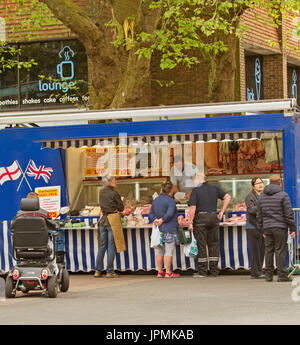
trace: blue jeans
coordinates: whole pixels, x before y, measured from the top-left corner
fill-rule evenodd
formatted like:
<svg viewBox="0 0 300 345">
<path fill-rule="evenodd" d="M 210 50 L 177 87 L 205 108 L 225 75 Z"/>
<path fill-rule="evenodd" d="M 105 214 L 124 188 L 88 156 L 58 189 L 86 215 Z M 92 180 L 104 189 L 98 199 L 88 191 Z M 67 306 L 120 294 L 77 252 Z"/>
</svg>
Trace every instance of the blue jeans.
<svg viewBox="0 0 300 345">
<path fill-rule="evenodd" d="M 96 261 L 96 270 L 100 272 L 104 269 L 104 262 L 103 264 L 105 252 L 107 251 L 107 268 L 106 273 L 109 274 L 114 273 L 114 268 L 113 266 L 116 253 L 116 249 L 114 241 L 114 239 L 111 227 L 107 226 L 104 226 L 100 225 L 100 245 L 97 256 Z"/>
</svg>

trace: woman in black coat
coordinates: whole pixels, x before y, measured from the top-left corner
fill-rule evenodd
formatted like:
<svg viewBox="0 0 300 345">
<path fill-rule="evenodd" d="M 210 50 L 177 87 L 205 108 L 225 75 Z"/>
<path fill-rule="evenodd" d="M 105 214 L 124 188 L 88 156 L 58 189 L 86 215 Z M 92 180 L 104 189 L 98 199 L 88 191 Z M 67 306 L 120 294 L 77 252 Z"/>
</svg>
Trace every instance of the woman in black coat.
<svg viewBox="0 0 300 345">
<path fill-rule="evenodd" d="M 263 234 L 258 230 L 257 225 L 257 219 L 256 217 L 257 213 L 257 209 L 258 199 L 264 188 L 264 185 L 262 179 L 258 177 L 254 177 L 251 182 L 253 190 L 246 196 L 245 202 L 247 207 L 247 219 L 246 228 L 249 241 L 250 245 L 251 276 L 252 279 L 266 278 L 262 273 L 262 268 L 264 257 L 264 241 Z"/>
</svg>

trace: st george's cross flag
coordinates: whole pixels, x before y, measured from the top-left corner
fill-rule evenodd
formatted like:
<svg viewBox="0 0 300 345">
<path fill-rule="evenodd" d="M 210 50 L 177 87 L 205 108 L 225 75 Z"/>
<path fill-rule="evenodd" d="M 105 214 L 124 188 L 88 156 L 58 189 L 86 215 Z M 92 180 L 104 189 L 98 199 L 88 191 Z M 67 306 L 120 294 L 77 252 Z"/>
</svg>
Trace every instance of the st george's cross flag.
<svg viewBox="0 0 300 345">
<path fill-rule="evenodd" d="M 41 178 L 42 177 L 47 184 L 50 178 L 51 178 L 51 174 L 53 171 L 53 169 L 49 167 L 50 168 L 46 168 L 45 165 L 40 165 L 38 169 L 34 161 L 31 158 L 30 164 L 29 166 L 26 174 L 29 176 L 34 177 L 35 180 L 37 180 Z"/>
<path fill-rule="evenodd" d="M 21 170 L 19 166 L 18 161 L 15 160 L 12 165 L 11 165 L 7 167 L 0 167 L 0 183 L 2 186 L 4 182 L 10 181 L 17 180 L 22 174 Z"/>
</svg>

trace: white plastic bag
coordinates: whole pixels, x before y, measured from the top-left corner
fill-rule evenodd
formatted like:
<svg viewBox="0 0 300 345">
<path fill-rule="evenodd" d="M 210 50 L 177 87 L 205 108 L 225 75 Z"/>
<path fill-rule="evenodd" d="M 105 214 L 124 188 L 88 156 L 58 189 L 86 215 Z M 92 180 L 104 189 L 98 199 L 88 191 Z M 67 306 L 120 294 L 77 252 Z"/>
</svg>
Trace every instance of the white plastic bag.
<svg viewBox="0 0 300 345">
<path fill-rule="evenodd" d="M 184 253 L 186 257 L 195 257 L 199 254 L 198 253 L 197 243 L 193 234 L 193 231 L 192 234 L 192 239 L 191 243 L 187 244 L 184 245 Z"/>
<path fill-rule="evenodd" d="M 163 241 L 162 234 L 159 229 L 159 227 L 153 224 L 152 229 L 151 240 L 150 247 L 158 249 L 163 247 Z"/>
</svg>

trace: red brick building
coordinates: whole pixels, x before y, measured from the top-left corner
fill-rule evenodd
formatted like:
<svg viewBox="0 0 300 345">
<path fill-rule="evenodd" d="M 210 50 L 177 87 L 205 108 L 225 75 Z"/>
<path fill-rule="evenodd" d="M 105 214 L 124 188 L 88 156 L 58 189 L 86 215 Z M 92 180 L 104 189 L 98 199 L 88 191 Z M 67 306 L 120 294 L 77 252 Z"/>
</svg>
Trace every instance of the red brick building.
<svg viewBox="0 0 300 345">
<path fill-rule="evenodd" d="M 21 46 L 24 57 L 34 57 L 40 67 L 34 67 L 29 74 L 18 71 L 18 75 L 8 71 L 0 76 L 0 107 L 4 110 L 9 110 L 35 108 L 42 108 L 52 106 L 64 107 L 73 101 L 86 104 L 88 100 L 88 64 L 83 47 L 69 29 L 58 23 L 47 24 L 34 31 L 30 41 L 25 37 L 26 32 L 21 30 L 17 31 L 13 30 L 16 23 L 22 24 L 26 19 L 26 13 L 19 14 L 11 0 L 5 0 L 0 3 L 0 24 L 2 28 L 1 39 L 23 42 Z M 266 23 L 266 11 L 256 7 L 254 10 L 247 10 L 241 19 L 248 28 L 243 37 L 239 42 L 239 53 L 237 57 L 238 74 L 237 83 L 237 100 L 257 100 L 293 97 L 300 99 L 300 36 L 295 33 L 296 22 L 290 17 L 282 19 L 283 25 L 278 29 Z M 204 62 L 198 64 L 189 70 L 181 68 L 164 72 L 159 69 L 157 58 L 153 57 L 151 72 L 151 105 L 188 104 L 205 102 L 205 97 L 207 93 L 207 67 Z M 58 82 L 47 83 L 47 78 L 51 77 L 55 78 L 55 72 L 67 79 L 66 83 L 73 83 L 74 77 L 78 80 L 79 90 L 72 94 L 66 92 L 62 98 L 56 98 L 55 102 L 51 100 L 53 92 L 63 91 L 63 86 Z M 161 87 L 155 80 L 174 80 L 174 85 L 167 87 Z M 76 3 L 82 7 L 87 8 L 89 0 L 77 0 Z M 64 47 L 70 47 L 69 53 L 64 51 Z"/>
</svg>

